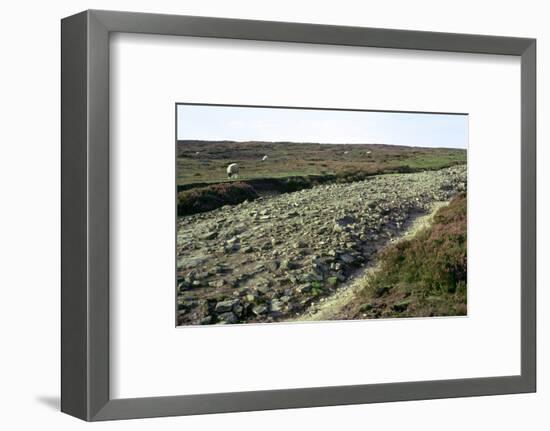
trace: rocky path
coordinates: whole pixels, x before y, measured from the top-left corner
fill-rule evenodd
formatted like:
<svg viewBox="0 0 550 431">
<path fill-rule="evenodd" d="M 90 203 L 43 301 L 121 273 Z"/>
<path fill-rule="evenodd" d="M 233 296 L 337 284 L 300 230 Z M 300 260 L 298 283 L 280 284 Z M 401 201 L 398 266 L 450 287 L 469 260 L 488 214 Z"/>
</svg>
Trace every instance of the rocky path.
<svg viewBox="0 0 550 431">
<path fill-rule="evenodd" d="M 330 296 L 321 298 L 317 301 L 313 301 L 307 310 L 296 318 L 289 319 L 289 321 L 316 321 L 339 320 L 345 320 L 349 318 L 343 310 L 355 300 L 357 300 L 357 295 L 366 285 L 370 276 L 378 269 L 375 261 L 369 261 L 366 265 L 358 270 L 350 277 L 350 281 L 344 284 L 339 288 Z M 432 220 L 435 213 L 443 206 L 448 203 L 436 201 L 431 204 L 428 212 L 416 217 L 411 216 L 407 227 L 398 237 L 391 239 L 398 241 L 409 239 L 413 237 L 421 229 L 430 226 Z"/>
<path fill-rule="evenodd" d="M 414 217 L 429 210 L 434 201 L 448 201 L 455 193 L 466 189 L 466 165 L 436 171 L 408 174 L 381 175 L 354 183 L 325 185 L 302 191 L 253 201 L 179 219 L 177 239 L 178 301 L 178 323 L 184 325 L 193 324 L 268 322 L 296 319 L 308 311 L 313 303 L 335 294 L 340 287 L 348 286 L 351 277 L 368 264 L 371 255 L 403 232 Z"/>
</svg>

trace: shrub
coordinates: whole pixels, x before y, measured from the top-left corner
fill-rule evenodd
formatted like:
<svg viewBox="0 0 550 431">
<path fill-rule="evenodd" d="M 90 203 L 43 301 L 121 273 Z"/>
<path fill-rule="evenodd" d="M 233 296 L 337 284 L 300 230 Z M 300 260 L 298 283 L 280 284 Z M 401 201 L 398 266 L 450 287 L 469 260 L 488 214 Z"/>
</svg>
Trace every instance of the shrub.
<svg viewBox="0 0 550 431">
<path fill-rule="evenodd" d="M 416 315 L 444 315 L 465 313 L 467 273 L 467 201 L 466 194 L 459 194 L 452 199 L 448 206 L 439 209 L 434 216 L 432 225 L 418 232 L 412 239 L 400 241 L 387 247 L 379 253 L 379 270 L 370 278 L 364 296 L 377 297 L 373 293 L 383 288 L 389 290 L 389 294 L 399 298 L 409 297 L 414 299 L 414 306 Z"/>
<path fill-rule="evenodd" d="M 286 193 L 293 192 L 313 187 L 311 180 L 306 177 L 289 177 L 282 179 L 281 191 Z"/>
<path fill-rule="evenodd" d="M 243 202 L 246 200 L 252 200 L 257 198 L 258 196 L 254 188 L 246 183 L 237 182 L 231 183 L 221 183 L 178 192 L 177 200 L 178 210 L 178 216 L 186 215 L 209 211 L 220 207 L 224 205 L 235 205 Z"/>
<path fill-rule="evenodd" d="M 438 210 L 435 215 L 433 224 L 428 228 L 421 231 L 412 239 L 398 242 L 386 248 L 380 255 L 381 270 L 377 280 L 378 284 L 415 283 L 431 291 L 445 291 L 454 292 L 460 283 L 466 283 L 467 266 L 466 251 L 466 194 L 461 194 L 452 199 L 449 205 Z"/>
</svg>

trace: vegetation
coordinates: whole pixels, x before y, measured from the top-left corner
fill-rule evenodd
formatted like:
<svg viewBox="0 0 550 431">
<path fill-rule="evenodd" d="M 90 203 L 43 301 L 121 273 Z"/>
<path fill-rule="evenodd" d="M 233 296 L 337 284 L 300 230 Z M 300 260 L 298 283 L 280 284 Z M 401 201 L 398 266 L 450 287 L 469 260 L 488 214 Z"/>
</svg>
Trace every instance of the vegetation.
<svg viewBox="0 0 550 431">
<path fill-rule="evenodd" d="M 379 253 L 379 269 L 368 280 L 367 287 L 361 292 L 363 302 L 358 312 L 370 317 L 393 317 L 466 315 L 467 251 L 466 219 L 467 207 L 466 194 L 459 194 L 451 200 L 450 205 L 440 208 L 436 213 L 431 226 L 420 231 L 411 239 L 400 241 L 387 247 Z"/>
<path fill-rule="evenodd" d="M 278 142 L 186 141 L 179 141 L 177 145 L 177 186 L 188 186 L 194 184 L 201 186 L 213 183 L 228 182 L 226 168 L 229 163 L 238 163 L 240 167 L 239 180 L 265 179 L 295 177 L 326 177 L 337 178 L 345 182 L 347 178 L 364 178 L 370 175 L 395 172 L 414 172 L 439 169 L 453 165 L 466 163 L 466 150 L 442 148 L 427 148 L 371 144 L 329 144 Z M 264 155 L 268 156 L 267 160 L 261 161 Z"/>
<path fill-rule="evenodd" d="M 372 175 L 391 173 L 407 173 L 439 169 L 453 165 L 466 163 L 466 151 L 457 149 L 412 147 L 368 144 L 340 144 L 248 142 L 216 141 L 178 141 L 177 153 L 178 215 L 184 215 L 207 211 L 229 204 L 235 204 L 255 198 L 263 193 L 285 193 L 310 188 L 319 184 L 330 182 L 346 183 L 363 180 Z M 227 164 L 237 162 L 240 168 L 238 182 L 228 179 L 226 173 Z M 261 160 L 267 154 L 267 160 Z"/>
<path fill-rule="evenodd" d="M 258 196 L 254 188 L 247 184 L 240 182 L 228 183 L 216 184 L 205 187 L 201 187 L 178 192 L 178 215 L 186 215 L 213 210 L 224 205 L 234 205 L 242 202 L 246 200 L 253 200 Z"/>
</svg>

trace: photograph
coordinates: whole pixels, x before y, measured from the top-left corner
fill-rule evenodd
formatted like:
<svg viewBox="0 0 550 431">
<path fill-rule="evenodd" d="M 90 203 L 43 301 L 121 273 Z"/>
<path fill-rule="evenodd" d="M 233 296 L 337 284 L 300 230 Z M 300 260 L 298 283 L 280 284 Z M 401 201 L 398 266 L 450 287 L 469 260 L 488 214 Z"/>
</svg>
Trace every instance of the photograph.
<svg viewBox="0 0 550 431">
<path fill-rule="evenodd" d="M 200 325 L 353 320 L 416 317 L 467 316 L 467 171 L 468 115 L 463 113 L 437 113 L 189 104 L 176 104 L 177 272 L 177 326 Z"/>
</svg>

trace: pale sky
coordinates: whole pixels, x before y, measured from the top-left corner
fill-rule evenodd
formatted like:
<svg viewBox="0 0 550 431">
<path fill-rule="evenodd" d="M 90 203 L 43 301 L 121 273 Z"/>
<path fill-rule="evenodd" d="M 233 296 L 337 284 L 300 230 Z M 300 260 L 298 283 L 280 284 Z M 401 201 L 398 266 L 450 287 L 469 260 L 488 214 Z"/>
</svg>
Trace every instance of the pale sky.
<svg viewBox="0 0 550 431">
<path fill-rule="evenodd" d="M 281 141 L 327 143 L 361 143 L 401 145 L 428 147 L 467 148 L 468 138 L 468 116 L 463 114 L 437 114 L 326 110 L 221 106 L 189 105 L 177 105 L 177 139 L 182 140 L 220 140 L 243 141 Z"/>
</svg>

